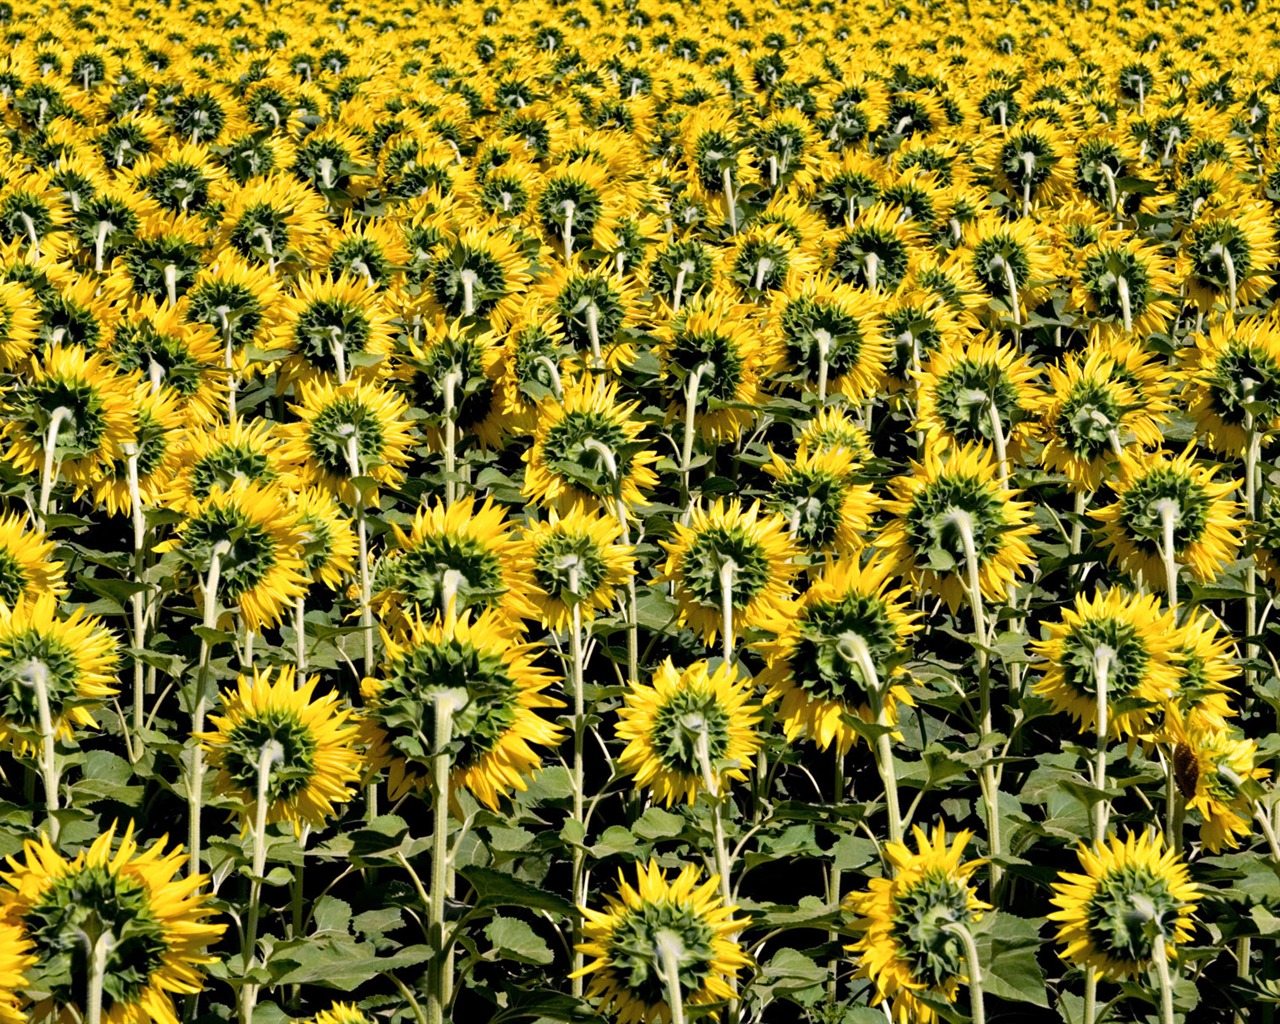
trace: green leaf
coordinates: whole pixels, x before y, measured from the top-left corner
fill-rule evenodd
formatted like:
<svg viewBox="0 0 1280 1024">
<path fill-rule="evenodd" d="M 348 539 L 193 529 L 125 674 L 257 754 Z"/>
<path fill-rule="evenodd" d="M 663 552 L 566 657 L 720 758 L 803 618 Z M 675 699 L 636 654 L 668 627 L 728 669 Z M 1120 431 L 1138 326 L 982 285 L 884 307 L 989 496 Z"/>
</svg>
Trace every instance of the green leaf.
<svg viewBox="0 0 1280 1024">
<path fill-rule="evenodd" d="M 484 932 L 499 957 L 527 964 L 544 965 L 553 963 L 554 955 L 546 943 L 526 921 L 499 915 L 494 917 L 484 928 Z"/>
<path fill-rule="evenodd" d="M 987 918 L 975 935 L 981 962 L 984 966 L 984 987 L 988 993 L 1006 1001 L 1024 1002 L 1045 1008 L 1049 1006 L 1044 979 L 1037 957 L 1042 941 L 1039 934 L 1040 922 L 1021 918 L 1005 913 L 996 913 Z"/>
<path fill-rule="evenodd" d="M 482 867 L 468 867 L 458 872 L 475 890 L 474 908 L 480 910 L 513 906 L 545 911 L 564 916 L 570 916 L 577 913 L 571 903 L 563 898 L 502 872 Z"/>
<path fill-rule="evenodd" d="M 678 836 L 684 829 L 686 819 L 657 806 L 648 808 L 632 827 L 631 832 L 643 839 L 653 840 Z"/>
</svg>

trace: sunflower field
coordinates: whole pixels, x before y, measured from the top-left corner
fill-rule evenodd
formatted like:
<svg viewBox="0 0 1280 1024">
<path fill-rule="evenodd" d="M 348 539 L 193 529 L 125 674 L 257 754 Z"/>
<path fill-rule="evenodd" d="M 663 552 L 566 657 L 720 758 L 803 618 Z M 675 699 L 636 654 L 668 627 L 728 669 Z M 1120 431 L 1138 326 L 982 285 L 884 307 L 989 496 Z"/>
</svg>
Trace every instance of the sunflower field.
<svg viewBox="0 0 1280 1024">
<path fill-rule="evenodd" d="M 767 1024 L 996 1022 L 1265 1024 L 1280 1014 L 1280 391 L 1280 20 L 1252 0 L 772 0 L 363 0 L 0 0 L 0 1024 Z"/>
</svg>

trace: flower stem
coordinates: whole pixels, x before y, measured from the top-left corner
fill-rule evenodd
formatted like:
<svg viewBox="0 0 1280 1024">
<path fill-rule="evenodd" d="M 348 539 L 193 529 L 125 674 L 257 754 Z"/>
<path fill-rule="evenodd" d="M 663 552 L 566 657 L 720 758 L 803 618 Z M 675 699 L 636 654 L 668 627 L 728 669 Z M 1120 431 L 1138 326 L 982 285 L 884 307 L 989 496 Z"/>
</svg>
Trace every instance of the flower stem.
<svg viewBox="0 0 1280 1024">
<path fill-rule="evenodd" d="M 303 679 L 307 667 L 306 650 L 306 627 L 305 623 L 306 605 L 306 597 L 304 593 L 296 599 L 294 620 L 295 634 L 295 662 L 298 679 Z"/>
<path fill-rule="evenodd" d="M 723 189 L 725 196 L 731 235 L 737 235 L 737 220 L 731 168 L 724 168 L 722 175 Z"/>
<path fill-rule="evenodd" d="M 131 443 L 127 446 L 126 468 L 130 499 L 130 508 L 133 528 L 134 582 L 140 586 L 144 584 L 146 526 L 140 499 L 138 472 L 138 451 L 136 443 Z M 145 690 L 144 663 L 136 656 L 133 660 L 133 685 L 132 702 L 133 730 L 139 742 L 139 757 L 141 750 L 141 734 L 145 718 L 144 696 Z M 139 651 L 145 647 L 146 635 L 146 591 L 139 590 L 129 596 L 133 621 L 133 644 Z"/>
<path fill-rule="evenodd" d="M 247 980 L 255 956 L 260 917 L 262 881 L 265 871 L 267 852 L 266 821 L 269 804 L 268 800 L 272 766 L 284 758 L 284 750 L 279 741 L 274 739 L 262 744 L 257 767 L 257 783 L 252 831 L 252 858 L 249 902 L 242 954 L 242 966 L 245 978 L 241 988 L 241 1024 L 251 1024 L 259 987 Z"/>
<path fill-rule="evenodd" d="M 999 475 L 1003 485 L 1008 488 L 1009 473 L 1006 436 L 1003 430 L 1000 414 L 994 396 L 990 396 L 987 405 Z"/>
<path fill-rule="evenodd" d="M 462 376 L 458 370 L 452 369 L 445 376 L 443 382 L 444 403 L 445 459 L 445 501 L 447 506 L 452 506 L 457 498 L 456 467 L 456 389 Z"/>
<path fill-rule="evenodd" d="M 733 661 L 735 644 L 733 614 L 733 577 L 737 566 L 732 558 L 725 558 L 719 569 L 719 578 L 721 590 L 723 646 L 723 659 L 727 664 Z"/>
<path fill-rule="evenodd" d="M 584 443 L 584 448 L 596 452 L 603 463 L 612 485 L 615 511 L 621 531 L 621 543 L 627 547 L 631 547 L 631 539 L 627 505 L 623 497 L 623 480 L 613 451 L 605 443 L 589 437 Z M 637 592 L 635 578 L 633 574 L 627 580 L 627 617 L 628 682 L 634 686 L 639 680 L 638 666 L 639 660 Z"/>
<path fill-rule="evenodd" d="M 656 934 L 655 952 L 657 963 L 667 994 L 667 1000 L 671 1024 L 685 1024 L 683 997 L 679 973 L 679 957 L 684 948 L 680 937 L 666 928 Z"/>
<path fill-rule="evenodd" d="M 1160 1018 L 1161 1024 L 1174 1024 L 1173 997 L 1173 988 L 1164 935 L 1161 931 L 1157 930 L 1153 942 L 1153 959 L 1159 982 L 1160 1004 Z"/>
<path fill-rule="evenodd" d="M 983 765 L 981 771 L 981 788 L 987 814 L 988 834 L 988 855 L 991 859 L 990 868 L 990 885 L 994 901 L 1002 872 L 995 860 L 999 855 L 1001 834 L 997 783 L 994 768 L 990 763 L 990 747 L 984 745 L 992 732 L 992 717 L 989 658 L 986 649 L 988 640 L 979 566 L 971 516 L 967 511 L 956 509 L 950 515 L 959 534 L 964 552 L 966 572 L 966 588 L 974 620 L 974 634 L 979 686 L 980 741 L 984 746 Z"/>
<path fill-rule="evenodd" d="M 845 756 L 838 743 L 834 747 L 834 759 L 833 802 L 837 807 L 843 803 L 846 783 L 845 776 Z M 828 904 L 840 907 L 842 896 L 842 871 L 838 864 L 838 858 L 834 858 L 829 873 Z M 835 1004 L 839 996 L 839 970 L 842 958 L 838 952 L 829 962 L 828 1001 Z M 829 942 L 836 943 L 840 940 L 840 933 L 834 930 L 828 933 Z"/>
<path fill-rule="evenodd" d="M 44 530 L 49 507 L 52 488 L 55 476 L 56 452 L 57 441 L 62 424 L 73 417 L 72 410 L 64 406 L 58 406 L 52 413 L 45 437 L 39 503 L 40 529 Z"/>
<path fill-rule="evenodd" d="M 832 339 L 830 332 L 823 328 L 814 332 L 819 361 L 817 386 L 819 406 L 825 406 L 829 380 L 829 363 L 830 347 Z"/>
<path fill-rule="evenodd" d="M 1131 299 L 1128 281 L 1123 275 L 1118 275 L 1116 279 L 1116 285 L 1122 312 L 1123 329 L 1127 335 L 1133 331 Z"/>
<path fill-rule="evenodd" d="M 33 659 L 28 664 L 30 671 L 26 678 L 35 692 L 41 741 L 39 763 L 45 794 L 47 824 L 50 841 L 56 845 L 59 836 L 60 826 L 56 813 L 59 808 L 59 769 L 56 750 L 56 735 L 50 708 L 48 685 L 48 670 L 43 662 Z"/>
<path fill-rule="evenodd" d="M 201 816 L 203 792 L 204 752 L 198 740 L 191 749 L 190 775 L 188 781 L 188 843 L 190 854 L 188 865 L 188 875 L 200 874 L 201 844 Z M 206 630 L 215 630 L 218 617 L 218 591 L 222 558 L 230 549 L 230 541 L 223 540 L 216 543 L 211 554 L 210 564 L 204 586 L 204 600 L 203 625 Z M 212 645 L 208 637 L 201 637 L 201 647 L 192 714 L 192 734 L 203 733 L 207 694 L 208 674 Z"/>
<path fill-rule="evenodd" d="M 1251 694 L 1256 673 L 1251 664 L 1259 656 L 1255 639 L 1258 631 L 1257 612 L 1257 565 L 1253 549 L 1254 543 L 1250 541 L 1244 578 L 1245 598 L 1245 632 L 1247 665 L 1244 672 L 1246 683 L 1245 692 Z M 1245 457 L 1245 500 L 1247 520 L 1251 525 L 1256 522 L 1260 453 L 1262 437 L 1257 430 L 1252 414 L 1246 412 L 1245 419 L 1246 436 Z"/>
<path fill-rule="evenodd" d="M 573 735 L 574 746 L 573 775 L 574 788 L 573 801 L 574 821 L 585 827 L 585 762 L 584 755 L 585 733 L 584 659 L 582 633 L 582 619 L 579 592 L 580 573 L 577 567 L 569 569 L 569 590 L 573 595 L 572 620 L 570 638 L 572 681 L 574 700 Z M 572 877 L 572 901 L 575 907 L 585 904 L 584 878 L 585 852 L 581 844 L 575 844 L 573 850 Z M 579 999 L 583 993 L 583 978 L 577 975 L 584 965 L 584 955 L 576 948 L 581 940 L 580 918 L 574 917 L 572 994 Z"/>
<path fill-rule="evenodd" d="M 976 942 L 969 928 L 962 921 L 953 921 L 943 925 L 943 929 L 957 936 L 964 945 L 968 969 L 968 984 L 970 995 L 970 1007 L 973 1024 L 985 1024 L 985 1007 L 981 967 Z"/>
<path fill-rule="evenodd" d="M 89 950 L 86 989 L 87 996 L 86 1001 L 85 1024 L 101 1024 L 102 1018 L 104 988 L 106 977 L 107 959 L 115 943 L 111 931 L 105 928 L 92 944 Z"/>
<path fill-rule="evenodd" d="M 352 488 L 354 492 L 354 512 L 357 526 L 360 584 L 360 627 L 364 642 L 364 654 L 363 669 L 366 674 L 373 672 L 374 650 L 373 619 L 371 605 L 371 574 L 364 494 L 356 482 L 362 475 L 356 433 L 347 436 L 346 449 Z"/>
<path fill-rule="evenodd" d="M 447 954 L 444 910 L 446 894 L 450 886 L 450 869 L 447 844 L 449 823 L 449 745 L 451 741 L 455 697 L 449 693 L 433 694 L 434 717 L 434 743 L 432 761 L 433 843 L 428 935 L 433 954 L 429 969 L 427 1016 L 429 1024 L 443 1024 L 451 995 L 450 959 Z"/>
<path fill-rule="evenodd" d="M 1012 310 L 1012 314 L 1015 327 L 1021 328 L 1020 299 L 1015 269 L 1007 259 L 1001 259 L 1003 267 Z"/>
<path fill-rule="evenodd" d="M 1109 729 L 1108 714 L 1108 685 L 1110 668 L 1116 652 L 1104 643 L 1094 653 L 1096 688 L 1096 722 L 1097 740 L 1095 758 L 1094 779 L 1095 789 L 1106 790 L 1107 739 Z M 1094 808 L 1094 842 L 1100 844 L 1104 841 L 1108 827 L 1110 807 L 1107 798 L 1099 798 Z"/>
<path fill-rule="evenodd" d="M 1179 515 L 1178 503 L 1171 499 L 1164 498 L 1155 503 L 1161 519 L 1162 535 L 1160 551 L 1164 566 L 1170 610 L 1176 618 L 1178 607 L 1177 585 L 1178 569 L 1175 546 L 1175 533 L 1176 519 Z"/>
<path fill-rule="evenodd" d="M 698 365 L 689 376 L 686 388 L 686 408 L 681 465 L 681 478 L 684 503 L 689 501 L 689 481 L 695 434 L 697 404 L 701 379 L 704 373 L 712 368 L 710 362 L 703 362 Z"/>
</svg>

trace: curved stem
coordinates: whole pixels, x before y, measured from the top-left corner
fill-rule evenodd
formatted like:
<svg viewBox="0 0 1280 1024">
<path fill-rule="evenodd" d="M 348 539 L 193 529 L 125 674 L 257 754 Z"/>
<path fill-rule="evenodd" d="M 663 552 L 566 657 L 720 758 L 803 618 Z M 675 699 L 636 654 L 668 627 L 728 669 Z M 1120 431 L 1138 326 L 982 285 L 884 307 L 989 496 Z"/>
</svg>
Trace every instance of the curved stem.
<svg viewBox="0 0 1280 1024">
<path fill-rule="evenodd" d="M 30 671 L 25 677 L 35 692 L 41 743 L 39 763 L 45 794 L 47 826 L 50 840 L 56 845 L 61 827 L 56 814 L 59 808 L 59 769 L 56 750 L 56 733 L 52 718 L 48 686 L 48 670 L 43 662 L 33 659 L 28 664 Z"/>
<path fill-rule="evenodd" d="M 572 681 L 574 700 L 573 739 L 574 743 L 573 778 L 573 820 L 583 826 L 585 843 L 585 760 L 584 756 L 585 734 L 584 658 L 582 636 L 582 618 L 579 592 L 580 572 L 576 566 L 569 569 L 569 590 L 573 596 L 572 619 L 570 639 Z M 572 877 L 572 902 L 576 908 L 585 904 L 584 878 L 585 852 L 581 844 L 575 844 L 573 850 Z M 576 948 L 581 940 L 580 918 L 575 916 L 574 923 L 572 994 L 580 998 L 583 992 L 583 978 L 575 975 L 584 966 L 584 955 Z"/>
<path fill-rule="evenodd" d="M 732 662 L 734 655 L 733 588 L 733 578 L 737 564 L 730 558 L 726 558 L 721 564 L 719 570 L 719 579 L 721 591 L 723 646 L 723 657 L 726 662 Z"/>
<path fill-rule="evenodd" d="M 443 1024 L 447 1007 L 452 995 L 451 960 L 446 947 L 445 930 L 445 899 L 451 880 L 447 845 L 449 822 L 449 757 L 448 748 L 452 738 L 452 723 L 456 698 L 450 693 L 437 693 L 433 695 L 434 719 L 434 743 L 432 761 L 433 843 L 428 935 L 433 952 L 429 970 L 427 1016 L 430 1024 Z"/>
<path fill-rule="evenodd" d="M 1160 1016 L 1161 1024 L 1174 1024 L 1173 997 L 1173 988 L 1167 953 L 1165 938 L 1161 931 L 1157 931 L 1153 943 L 1153 960 L 1158 976 L 1160 1000 Z"/>
<path fill-rule="evenodd" d="M 372 673 L 374 665 L 374 639 L 371 603 L 372 578 L 369 553 L 368 531 L 363 490 L 356 483 L 363 475 L 359 456 L 357 435 L 353 433 L 347 437 L 346 452 L 354 499 L 354 511 L 357 527 L 360 585 L 360 626 L 364 644 L 364 657 L 363 668 L 366 673 Z"/>
<path fill-rule="evenodd" d="M 246 978 L 241 988 L 241 1024 L 251 1024 L 258 993 L 258 985 L 250 983 L 247 979 L 255 958 L 261 907 L 261 892 L 267 853 L 266 821 L 269 805 L 269 792 L 272 766 L 284 758 L 284 749 L 278 740 L 271 740 L 261 746 L 257 767 L 257 783 L 252 831 L 252 858 L 249 902 L 242 957 L 242 967 Z"/>
<path fill-rule="evenodd" d="M 873 292 L 878 291 L 878 272 L 879 260 L 877 255 L 873 253 L 866 253 L 863 259 L 865 277 L 867 282 L 868 290 Z"/>
<path fill-rule="evenodd" d="M 1123 328 L 1126 334 L 1132 333 L 1133 325 L 1130 290 L 1128 280 L 1122 275 L 1117 275 L 1116 284 L 1122 315 Z"/>
<path fill-rule="evenodd" d="M 1180 515 L 1177 503 L 1170 499 L 1162 499 L 1156 503 L 1161 518 L 1162 534 L 1160 545 L 1160 551 L 1164 566 L 1170 611 L 1176 616 L 1178 609 L 1177 585 L 1178 569 L 1175 546 L 1175 534 L 1176 518 Z"/>
<path fill-rule="evenodd" d="M 1009 474 L 1006 437 L 1003 429 L 999 411 L 994 398 L 988 398 L 987 405 L 999 475 L 1002 483 L 1007 489 Z"/>
<path fill-rule="evenodd" d="M 141 504 L 138 471 L 138 450 L 136 442 L 126 445 L 126 470 L 133 530 L 134 582 L 140 586 L 144 584 L 143 578 L 146 546 L 146 525 Z M 144 664 L 140 658 L 133 657 L 133 684 L 132 703 L 133 729 L 138 740 L 140 754 L 142 741 L 141 736 L 145 715 L 144 696 L 145 691 Z M 139 590 L 130 595 L 133 626 L 133 643 L 140 650 L 145 648 L 146 634 L 146 590 Z"/>
<path fill-rule="evenodd" d="M 662 929 L 656 936 L 655 954 L 662 981 L 666 990 L 671 1024 L 685 1024 L 683 997 L 679 973 L 679 959 L 683 949 L 683 943 L 679 936 L 667 929 Z"/>
<path fill-rule="evenodd" d="M 40 529 L 44 530 L 49 507 L 52 488 L 55 476 L 56 452 L 58 438 L 62 424 L 73 418 L 73 410 L 64 406 L 58 406 L 53 410 L 44 440 L 43 460 L 39 501 Z"/>
<path fill-rule="evenodd" d="M 985 1008 L 982 972 L 976 942 L 969 928 L 963 922 L 953 921 L 943 925 L 943 929 L 957 936 L 964 946 L 968 968 L 968 983 L 973 1024 L 985 1024 Z"/>
<path fill-rule="evenodd" d="M 689 501 L 689 480 L 696 429 L 696 416 L 701 378 L 711 367 L 710 362 L 703 362 L 696 367 L 689 376 L 686 388 L 686 406 L 681 466 L 682 491 L 685 503 Z"/>
<path fill-rule="evenodd" d="M 188 875 L 195 875 L 200 873 L 201 847 L 201 816 L 203 792 L 204 752 L 198 740 L 191 749 L 191 764 L 188 782 L 188 841 L 190 856 L 188 863 Z M 230 541 L 223 540 L 216 543 L 212 551 L 209 567 L 203 590 L 204 607 L 202 624 L 206 630 L 215 630 L 218 617 L 218 593 L 222 558 L 230 549 Z M 201 640 L 201 647 L 192 714 L 192 734 L 203 733 L 207 697 L 208 671 L 212 645 L 205 635 Z"/>
<path fill-rule="evenodd" d="M 456 465 L 456 389 L 461 380 L 461 373 L 456 369 L 451 369 L 445 376 L 443 381 L 445 449 L 445 500 L 447 506 L 452 506 L 457 498 Z"/>
<path fill-rule="evenodd" d="M 1021 317 L 1019 293 L 1015 269 L 1008 260 L 1002 258 L 1000 262 L 1002 263 L 1012 311 L 1013 320 L 1016 327 L 1021 327 Z"/>
</svg>

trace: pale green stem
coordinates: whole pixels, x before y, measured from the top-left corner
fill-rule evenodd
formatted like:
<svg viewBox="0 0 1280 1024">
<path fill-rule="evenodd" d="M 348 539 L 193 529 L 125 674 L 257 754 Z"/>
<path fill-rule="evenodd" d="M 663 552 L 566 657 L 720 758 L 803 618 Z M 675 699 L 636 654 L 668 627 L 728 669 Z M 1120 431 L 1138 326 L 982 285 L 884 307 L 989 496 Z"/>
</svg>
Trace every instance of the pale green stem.
<svg viewBox="0 0 1280 1024">
<path fill-rule="evenodd" d="M 88 970 L 86 982 L 86 1001 L 85 1024 L 102 1024 L 103 999 L 106 976 L 107 961 L 110 953 L 115 944 L 114 938 L 109 930 L 104 930 L 90 946 L 88 959 Z"/>
<path fill-rule="evenodd" d="M 992 733 L 992 715 L 990 685 L 989 659 L 985 648 L 988 642 L 979 566 L 971 517 L 965 510 L 952 510 L 952 520 L 959 534 L 964 551 L 966 571 L 966 587 L 973 615 L 979 687 L 980 737 L 984 742 Z M 993 767 L 990 763 L 990 748 L 986 748 L 982 770 L 982 790 L 988 818 L 988 844 L 991 861 L 991 889 L 994 899 L 1002 872 L 994 859 L 1000 855 L 1000 818 L 997 783 Z"/>
<path fill-rule="evenodd" d="M 1245 670 L 1246 692 L 1252 692 L 1255 672 L 1251 665 L 1258 655 L 1257 645 L 1253 639 L 1258 634 L 1257 607 L 1257 566 L 1251 541 L 1246 553 L 1246 566 L 1244 578 L 1245 592 L 1245 609 L 1246 657 L 1251 664 Z M 1256 429 L 1252 414 L 1246 413 L 1245 418 L 1246 437 L 1245 458 L 1245 502 L 1247 519 L 1251 526 L 1257 520 L 1257 501 L 1260 453 L 1262 437 Z"/>
<path fill-rule="evenodd" d="M 1156 506 L 1161 518 L 1162 536 L 1160 551 L 1164 566 L 1170 611 L 1176 616 L 1178 609 L 1177 583 L 1178 579 L 1178 566 L 1175 547 L 1175 535 L 1176 519 L 1180 514 L 1179 506 L 1175 500 L 1165 498 L 1158 501 Z"/>
<path fill-rule="evenodd" d="M 146 526 L 141 504 L 138 474 L 138 451 L 136 443 L 129 443 L 126 447 L 126 468 L 130 499 L 130 507 L 133 529 L 134 583 L 143 584 Z M 132 702 L 133 728 L 141 749 L 141 732 L 144 722 L 145 667 L 141 659 L 136 656 L 133 660 L 133 687 Z M 130 600 L 133 623 L 133 643 L 139 650 L 145 647 L 146 592 L 140 590 L 130 596 Z"/>
<path fill-rule="evenodd" d="M 1221 255 L 1226 273 L 1228 284 L 1229 311 L 1234 312 L 1237 305 L 1237 281 L 1236 270 L 1233 257 L 1227 246 L 1223 245 L 1221 249 Z"/>
<path fill-rule="evenodd" d="M 622 480 L 616 458 L 608 446 L 592 437 L 584 441 L 584 448 L 596 452 L 604 464 L 613 486 L 616 516 L 621 530 L 621 543 L 630 548 L 631 540 L 627 506 L 622 495 Z M 628 682 L 634 686 L 639 680 L 638 664 L 639 660 L 637 591 L 634 573 L 627 580 L 627 624 Z"/>
<path fill-rule="evenodd" d="M 306 603 L 306 597 L 304 593 L 296 599 L 294 621 L 296 637 L 295 642 L 295 662 L 298 679 L 302 680 L 305 674 L 307 666 L 306 653 L 306 627 L 305 623 Z"/>
<path fill-rule="evenodd" d="M 953 921 L 941 926 L 946 930 L 957 936 L 964 946 L 968 969 L 968 984 L 970 995 L 970 1005 L 973 1024 L 985 1024 L 985 1009 L 982 971 L 976 942 L 969 928 L 963 922 Z"/>
<path fill-rule="evenodd" d="M 1122 275 L 1118 275 L 1116 279 L 1116 285 L 1122 312 L 1123 328 L 1126 334 L 1132 333 L 1133 327 L 1130 290 L 1127 279 Z"/>
<path fill-rule="evenodd" d="M 689 481 L 696 429 L 696 417 L 700 383 L 703 374 L 712 368 L 710 362 L 703 362 L 698 365 L 689 376 L 686 388 L 686 407 L 681 466 L 681 474 L 682 486 L 686 503 L 689 496 Z"/>
<path fill-rule="evenodd" d="M 564 213 L 563 236 L 563 246 L 566 264 L 570 261 L 573 247 L 573 232 L 576 204 L 571 200 L 567 200 L 562 204 Z"/>
<path fill-rule="evenodd" d="M 733 613 L 733 577 L 737 567 L 732 558 L 726 558 L 719 567 L 719 579 L 721 591 L 722 611 L 723 655 L 724 662 L 733 662 L 735 643 Z"/>
<path fill-rule="evenodd" d="M 725 168 L 722 174 L 723 188 L 725 196 L 729 223 L 731 235 L 737 235 L 737 220 L 733 190 L 732 173 L 731 168 Z"/>
<path fill-rule="evenodd" d="M 866 253 L 863 258 L 864 270 L 867 282 L 868 290 L 874 292 L 878 291 L 878 274 L 879 260 L 877 255 L 873 253 Z"/>
<path fill-rule="evenodd" d="M 585 728 L 584 657 L 582 633 L 582 619 L 579 590 L 580 571 L 576 566 L 569 569 L 569 589 L 573 597 L 571 632 L 570 636 L 571 666 L 574 701 L 573 735 L 574 745 L 573 778 L 574 782 L 573 809 L 574 820 L 585 827 Z M 573 851 L 572 878 L 572 902 L 576 908 L 586 903 L 583 886 L 585 862 L 585 853 L 581 845 L 575 845 Z M 581 935 L 579 919 L 575 916 L 574 927 L 573 972 L 581 971 L 585 957 L 577 948 Z M 575 975 L 571 982 L 573 996 L 581 998 L 583 991 L 584 978 Z"/>
<path fill-rule="evenodd" d="M 814 334 L 819 358 L 817 386 L 819 405 L 824 406 L 826 401 L 829 373 L 829 361 L 830 347 L 832 339 L 830 333 L 824 329 L 818 329 Z"/>
<path fill-rule="evenodd" d="M 45 794 L 47 824 L 50 840 L 56 845 L 59 836 L 60 826 L 56 813 L 59 809 L 59 769 L 56 750 L 56 734 L 50 707 L 48 687 L 48 670 L 43 662 L 34 659 L 26 662 L 27 671 L 22 678 L 35 692 L 41 743 L 39 763 Z"/>
<path fill-rule="evenodd" d="M 869 649 L 861 636 L 850 633 L 843 637 L 862 673 L 864 686 L 875 714 L 876 724 L 888 729 L 889 725 L 887 708 L 890 683 L 887 679 L 882 683 Z M 885 731 L 876 737 L 876 761 L 885 794 L 889 841 L 895 843 L 902 843 L 902 822 L 890 732 Z"/>
<path fill-rule="evenodd" d="M 475 286 L 478 282 L 478 277 L 475 271 L 470 269 L 464 269 L 459 275 L 464 294 L 464 316 L 470 317 L 475 314 L 474 291 Z"/>
<path fill-rule="evenodd" d="M 177 305 L 177 289 L 176 266 L 173 264 L 167 264 L 164 269 L 164 278 L 168 303 L 172 307 Z"/>
<path fill-rule="evenodd" d="M 1009 260 L 1001 258 L 1001 262 L 1003 266 L 1006 282 L 1012 309 L 1012 314 L 1015 326 L 1020 327 L 1021 323 L 1020 300 L 1015 270 Z"/>
<path fill-rule="evenodd" d="M 334 359 L 337 379 L 340 386 L 345 384 L 348 378 L 345 354 L 345 347 L 341 330 L 337 326 L 330 329 L 331 335 L 331 348 Z"/>
<path fill-rule="evenodd" d="M 374 672 L 374 639 L 371 603 L 372 579 L 369 554 L 368 533 L 363 492 L 356 481 L 363 476 L 359 456 L 357 435 L 353 432 L 346 438 L 346 451 L 352 489 L 354 493 L 354 510 L 357 526 L 360 585 L 360 625 L 364 643 L 364 656 L 363 669 L 366 674 Z"/>
<path fill-rule="evenodd" d="M 721 806 L 723 801 L 719 786 L 719 779 L 710 761 L 709 742 L 706 722 L 701 720 L 697 725 L 695 735 L 695 750 L 703 779 L 703 785 L 711 798 L 714 854 L 722 898 L 726 906 L 732 905 L 731 867 L 724 832 Z"/>
<path fill-rule="evenodd" d="M 835 805 L 839 807 L 843 802 L 845 788 L 844 755 L 838 743 L 833 746 L 834 756 L 834 774 L 833 797 Z M 842 898 L 842 871 L 834 858 L 829 873 L 828 904 L 839 908 Z M 839 998 L 839 970 L 843 958 L 838 952 L 829 962 L 828 1001 L 834 1003 Z M 840 942 L 840 932 L 832 931 L 828 933 L 829 942 L 833 944 Z"/>
<path fill-rule="evenodd" d="M 263 744 L 259 753 L 252 833 L 252 858 L 249 902 L 242 955 L 242 966 L 246 979 L 241 986 L 241 1024 L 251 1024 L 256 1004 L 259 986 L 246 980 L 255 957 L 261 909 L 262 880 L 265 873 L 267 850 L 266 822 L 269 806 L 269 794 L 272 765 L 284 759 L 284 750 L 279 741 L 273 739 Z"/>
<path fill-rule="evenodd" d="M 989 397 L 987 404 L 989 418 L 992 429 L 992 434 L 1000 480 L 1004 486 L 1008 487 L 1009 471 L 1007 452 L 1007 443 L 1000 416 L 999 410 L 993 397 Z"/>
<path fill-rule="evenodd" d="M 433 843 L 428 935 L 433 951 L 429 974 L 427 1012 L 429 1024 L 443 1024 L 447 1007 L 451 998 L 452 979 L 449 975 L 450 960 L 446 948 L 445 911 L 446 894 L 451 886 L 448 850 L 449 806 L 449 779 L 450 769 L 448 748 L 452 738 L 452 720 L 456 707 L 454 694 L 436 692 L 433 696 L 434 718 L 434 743 L 432 759 Z"/>
<path fill-rule="evenodd" d="M 73 418 L 73 410 L 64 406 L 59 406 L 53 410 L 44 441 L 43 462 L 39 500 L 40 530 L 44 529 L 49 507 L 52 488 L 55 476 L 56 449 L 59 432 L 63 423 Z"/>
<path fill-rule="evenodd" d="M 191 768 L 188 783 L 189 849 L 188 874 L 193 875 L 200 873 L 201 847 L 201 816 L 203 792 L 204 752 L 198 739 L 191 749 Z M 230 541 L 223 540 L 216 543 L 212 551 L 210 564 L 204 586 L 204 600 L 203 625 L 206 630 L 216 629 L 218 614 L 218 592 L 222 558 L 230 549 Z M 203 733 L 207 696 L 208 670 L 212 645 L 207 637 L 202 637 L 200 657 L 192 716 L 192 734 Z"/>
<path fill-rule="evenodd" d="M 1162 931 L 1157 930 L 1153 942 L 1153 959 L 1159 982 L 1160 1006 L 1160 1024 L 1174 1024 L 1173 997 L 1173 988 L 1164 935 Z"/>
<path fill-rule="evenodd" d="M 591 302 L 585 309 L 588 330 L 588 334 L 594 366 L 603 369 L 604 365 L 599 329 L 599 309 L 595 303 Z"/>
<path fill-rule="evenodd" d="M 547 368 L 552 381 L 552 390 L 558 402 L 563 400 L 563 388 L 561 378 L 558 367 L 554 361 L 545 356 L 536 356 L 532 362 L 544 364 Z"/>
<path fill-rule="evenodd" d="M 446 505 L 451 507 L 457 499 L 456 468 L 456 387 L 461 381 L 461 373 L 456 369 L 451 369 L 445 376 L 443 381 L 444 403 L 445 463 L 445 497 Z"/>
<path fill-rule="evenodd" d="M 684 946 L 680 936 L 664 928 L 656 936 L 656 965 L 660 970 L 661 978 L 666 989 L 671 1024 L 685 1024 L 683 997 L 679 973 L 679 959 Z"/>
</svg>

